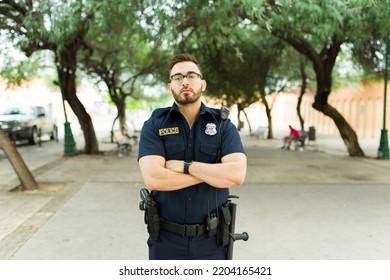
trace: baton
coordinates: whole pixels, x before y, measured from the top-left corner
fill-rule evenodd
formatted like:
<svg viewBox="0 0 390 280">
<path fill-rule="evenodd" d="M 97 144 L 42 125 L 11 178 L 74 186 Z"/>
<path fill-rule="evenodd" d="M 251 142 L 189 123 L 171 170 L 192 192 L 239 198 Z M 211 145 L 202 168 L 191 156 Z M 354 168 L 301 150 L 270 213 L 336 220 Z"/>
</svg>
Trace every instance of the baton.
<svg viewBox="0 0 390 280">
<path fill-rule="evenodd" d="M 233 257 L 233 246 L 235 241 L 238 240 L 242 240 L 246 241 L 250 238 L 247 232 L 239 233 L 240 234 L 235 234 L 235 224 L 236 218 L 237 204 L 230 201 L 229 202 L 229 208 L 231 215 L 231 221 L 229 229 L 229 240 L 227 252 L 227 259 L 232 261 Z M 229 198 L 238 198 L 238 196 L 229 196 Z"/>
</svg>

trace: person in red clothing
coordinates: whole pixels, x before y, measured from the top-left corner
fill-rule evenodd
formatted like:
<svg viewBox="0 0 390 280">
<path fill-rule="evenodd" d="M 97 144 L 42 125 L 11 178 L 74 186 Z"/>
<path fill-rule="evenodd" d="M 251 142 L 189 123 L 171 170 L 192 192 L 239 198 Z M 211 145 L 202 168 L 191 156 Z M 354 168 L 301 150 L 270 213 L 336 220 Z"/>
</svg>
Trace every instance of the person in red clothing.
<svg viewBox="0 0 390 280">
<path fill-rule="evenodd" d="M 290 146 L 293 139 L 297 139 L 298 140 L 300 139 L 300 135 L 299 131 L 295 129 L 290 125 L 289 124 L 290 133 L 289 135 L 283 138 L 284 142 L 282 149 L 290 149 Z"/>
</svg>

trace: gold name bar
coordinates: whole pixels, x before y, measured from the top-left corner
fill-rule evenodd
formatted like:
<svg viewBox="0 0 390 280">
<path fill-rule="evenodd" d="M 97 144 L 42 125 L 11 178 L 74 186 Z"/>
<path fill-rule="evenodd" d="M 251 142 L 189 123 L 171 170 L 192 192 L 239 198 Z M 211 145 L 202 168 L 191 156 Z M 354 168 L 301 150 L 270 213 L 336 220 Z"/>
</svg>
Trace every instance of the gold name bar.
<svg viewBox="0 0 390 280">
<path fill-rule="evenodd" d="M 159 129 L 159 136 L 163 136 L 175 134 L 179 134 L 179 129 L 178 127 L 174 127 L 172 128 L 165 128 Z"/>
</svg>

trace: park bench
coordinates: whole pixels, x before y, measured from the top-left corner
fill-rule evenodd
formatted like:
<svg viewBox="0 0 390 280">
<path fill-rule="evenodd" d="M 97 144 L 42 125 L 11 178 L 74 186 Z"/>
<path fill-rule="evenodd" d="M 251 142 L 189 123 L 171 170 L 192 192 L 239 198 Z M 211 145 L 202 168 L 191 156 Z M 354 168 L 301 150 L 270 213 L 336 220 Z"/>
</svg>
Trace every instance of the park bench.
<svg viewBox="0 0 390 280">
<path fill-rule="evenodd" d="M 293 138 L 292 143 L 294 146 L 295 150 L 303 151 L 305 147 L 305 142 L 307 138 L 307 132 L 302 130 L 300 132 L 299 130 L 300 137 L 299 139 L 295 138 Z"/>
<path fill-rule="evenodd" d="M 309 142 L 311 141 L 315 141 L 316 139 L 316 135 L 315 128 L 314 126 L 310 126 L 308 131 L 302 131 L 302 130 L 298 133 L 300 133 L 300 139 L 293 139 L 293 143 L 296 150 L 304 151 L 303 150 L 305 147 L 305 143 L 307 139 L 307 144 L 311 143 Z"/>
<path fill-rule="evenodd" d="M 113 141 L 117 144 L 117 150 L 118 156 L 122 157 L 124 154 L 129 155 L 129 154 L 132 150 L 132 146 L 136 145 L 138 142 L 138 136 L 136 135 L 130 135 L 126 133 L 124 133 L 120 130 L 115 130 L 113 131 L 112 132 L 112 137 Z"/>
</svg>

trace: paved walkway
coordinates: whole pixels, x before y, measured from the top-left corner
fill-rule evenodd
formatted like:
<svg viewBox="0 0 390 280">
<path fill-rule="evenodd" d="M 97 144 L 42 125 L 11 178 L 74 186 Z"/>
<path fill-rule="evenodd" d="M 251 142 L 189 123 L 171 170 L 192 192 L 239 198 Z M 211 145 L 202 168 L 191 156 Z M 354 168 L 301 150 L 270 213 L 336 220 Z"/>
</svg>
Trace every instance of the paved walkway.
<svg viewBox="0 0 390 280">
<path fill-rule="evenodd" d="M 360 144 L 370 158 L 349 158 L 340 140 L 335 138 L 325 138 L 309 145 L 304 152 L 280 150 L 280 140 L 261 140 L 245 135 L 243 140 L 248 156 L 248 171 L 245 185 L 231 189 L 232 194 L 239 194 L 236 232 L 247 231 L 251 238 L 246 242 L 240 241 L 235 244 L 234 259 L 241 259 L 376 259 L 390 259 L 390 253 L 390 160 L 375 160 L 377 145 L 371 141 Z M 136 160 L 137 150 L 132 151 L 129 156 L 119 157 L 114 153 L 115 146 L 103 142 L 101 148 L 107 152 L 99 156 L 80 155 L 72 157 L 62 157 L 61 151 L 52 152 L 46 163 L 29 158 L 28 165 L 33 165 L 34 174 L 41 187 L 38 192 L 8 192 L 17 182 L 13 174 L 0 171 L 0 259 L 147 259 L 146 230 L 143 220 L 143 212 L 138 211 L 139 189 L 143 186 Z M 2 159 L 0 166 L 1 171 L 6 163 Z"/>
</svg>

